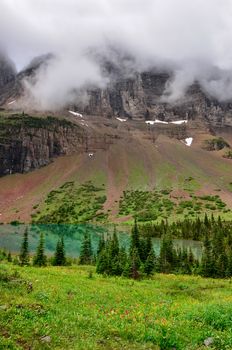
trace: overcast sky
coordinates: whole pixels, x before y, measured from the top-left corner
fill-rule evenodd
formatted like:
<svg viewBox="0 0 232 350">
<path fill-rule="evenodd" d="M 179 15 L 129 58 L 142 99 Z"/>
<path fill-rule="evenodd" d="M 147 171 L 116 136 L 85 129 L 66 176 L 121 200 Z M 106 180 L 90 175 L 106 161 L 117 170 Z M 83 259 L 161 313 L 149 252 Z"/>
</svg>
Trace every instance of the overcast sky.
<svg viewBox="0 0 232 350">
<path fill-rule="evenodd" d="M 51 52 L 55 53 L 59 58 L 49 71 L 43 72 L 42 78 L 46 75 L 49 84 L 53 85 L 65 80 L 65 90 L 70 89 L 69 83 L 70 79 L 75 80 L 75 87 L 79 87 L 91 80 L 95 83 L 101 85 L 105 84 L 97 65 L 86 57 L 86 52 L 93 48 L 97 51 L 107 52 L 107 47 L 111 45 L 129 53 L 135 58 L 136 69 L 147 69 L 152 66 L 158 66 L 167 65 L 174 69 L 176 79 L 170 87 L 173 96 L 178 95 L 186 85 L 197 79 L 212 93 L 221 98 L 232 98 L 232 0 L 226 0 L 0 0 L 0 46 L 14 61 L 18 69 L 22 68 L 35 56 Z M 215 79 L 215 68 L 219 69 Z M 67 92 L 61 89 L 60 94 Z"/>
</svg>

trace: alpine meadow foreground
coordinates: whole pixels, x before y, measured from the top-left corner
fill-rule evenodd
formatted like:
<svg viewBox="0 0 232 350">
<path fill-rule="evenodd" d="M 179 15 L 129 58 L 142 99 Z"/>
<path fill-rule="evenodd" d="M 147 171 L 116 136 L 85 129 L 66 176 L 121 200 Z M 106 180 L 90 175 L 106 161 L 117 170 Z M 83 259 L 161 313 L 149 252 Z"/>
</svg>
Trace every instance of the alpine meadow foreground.
<svg viewBox="0 0 232 350">
<path fill-rule="evenodd" d="M 232 349 L 232 293 L 231 280 L 216 280 L 190 276 L 155 274 L 152 279 L 137 281 L 116 277 L 103 277 L 96 274 L 93 266 L 51 267 L 40 268 L 30 267 L 21 267 L 6 263 L 0 265 L 0 349 L 86 349 L 151 349 L 194 350 L 207 349 L 206 344 L 211 349 Z"/>
</svg>

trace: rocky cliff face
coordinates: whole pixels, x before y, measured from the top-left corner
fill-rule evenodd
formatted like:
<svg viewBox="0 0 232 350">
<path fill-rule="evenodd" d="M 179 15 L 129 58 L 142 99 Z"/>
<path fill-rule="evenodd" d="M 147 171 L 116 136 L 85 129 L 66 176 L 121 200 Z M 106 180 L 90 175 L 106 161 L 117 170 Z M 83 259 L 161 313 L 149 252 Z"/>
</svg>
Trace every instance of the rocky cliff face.
<svg viewBox="0 0 232 350">
<path fill-rule="evenodd" d="M 7 84 L 12 83 L 14 83 L 16 76 L 16 71 L 14 66 L 12 62 L 4 55 L 0 53 L 0 96 Z"/>
<path fill-rule="evenodd" d="M 151 120 L 157 119 L 166 121 L 170 121 L 180 119 L 193 119 L 200 118 L 213 127 L 217 127 L 232 126 L 232 103 L 220 103 L 213 98 L 207 95 L 197 83 L 189 87 L 185 97 L 175 103 L 163 103 L 161 98 L 165 90 L 166 85 L 170 77 L 169 73 L 158 73 L 146 72 L 141 74 L 137 74 L 134 78 L 121 80 L 110 84 L 107 89 L 103 90 L 98 89 L 89 91 L 89 102 L 87 106 L 81 110 L 85 113 L 95 115 L 103 115 L 110 118 L 111 116 L 125 117 L 133 119 L 144 119 Z"/>
<path fill-rule="evenodd" d="M 212 127 L 221 127 L 232 126 L 232 103 L 221 103 L 205 93 L 200 85 L 196 83 L 189 87 L 184 97 L 180 100 L 174 103 L 163 102 L 162 97 L 165 91 L 167 84 L 172 77 L 172 72 L 163 72 L 155 70 L 147 72 L 137 73 L 133 72 L 128 79 L 123 68 L 117 66 L 111 62 L 104 62 L 102 69 L 110 81 L 109 85 L 104 89 L 95 88 L 88 91 L 89 100 L 86 106 L 77 105 L 71 106 L 84 114 L 104 116 L 108 118 L 115 117 L 124 117 L 132 119 L 148 119 L 146 120 L 158 119 L 166 121 L 170 121 L 180 119 L 194 119 L 199 118 Z M 25 70 L 16 75 L 13 67 L 11 63 L 5 59 L 0 60 L 0 105 L 7 103 L 10 99 L 19 97 L 23 92 L 23 80 L 25 77 L 33 80 L 37 70 L 43 65 L 47 65 L 54 55 L 49 54 L 34 59 Z"/>
<path fill-rule="evenodd" d="M 69 154 L 73 152 L 76 152 L 82 148 L 85 141 L 85 132 L 76 125 L 64 120 L 57 119 L 52 117 L 42 118 L 15 115 L 7 118 L 1 117 L 0 120 L 0 176 L 17 172 L 22 173 L 48 164 L 55 157 L 64 154 Z"/>
</svg>

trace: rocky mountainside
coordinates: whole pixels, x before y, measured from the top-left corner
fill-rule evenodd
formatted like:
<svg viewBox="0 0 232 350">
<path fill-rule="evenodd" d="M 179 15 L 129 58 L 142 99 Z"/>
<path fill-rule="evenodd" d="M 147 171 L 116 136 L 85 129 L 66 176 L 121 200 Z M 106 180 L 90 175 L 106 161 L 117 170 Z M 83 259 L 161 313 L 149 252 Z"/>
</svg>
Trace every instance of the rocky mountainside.
<svg viewBox="0 0 232 350">
<path fill-rule="evenodd" d="M 8 117 L 0 116 L 0 176 L 1 176 L 18 172 L 22 173 L 49 164 L 53 158 L 60 155 L 64 155 L 76 152 L 82 148 L 85 141 L 85 134 L 83 130 L 76 125 L 68 121 L 51 117 L 44 118 L 32 117 L 25 115 L 12 115 Z"/>
<path fill-rule="evenodd" d="M 111 62 L 104 63 L 104 74 L 108 77 L 110 82 L 105 89 L 92 88 L 87 91 L 89 97 L 86 105 L 75 104 L 67 106 L 66 110 L 60 111 L 67 118 L 63 120 L 55 118 L 34 118 L 20 114 L 16 115 L 12 111 L 12 100 L 20 97 L 24 91 L 23 79 L 36 79 L 36 72 L 42 65 L 46 65 L 54 57 L 50 54 L 33 60 L 29 66 L 17 75 L 13 64 L 4 56 L 0 56 L 0 106 L 2 110 L 0 117 L 1 130 L 0 135 L 0 175 L 4 175 L 19 172 L 25 172 L 48 164 L 52 158 L 64 154 L 69 154 L 85 149 L 106 149 L 109 143 L 101 132 L 109 122 L 109 127 L 105 132 L 110 128 L 116 129 L 114 137 L 120 137 L 121 132 L 114 123 L 115 117 L 122 118 L 134 123 L 125 125 L 128 130 L 139 128 L 150 132 L 146 135 L 153 141 L 161 134 L 183 141 L 197 130 L 207 131 L 212 134 L 216 134 L 218 129 L 228 131 L 232 125 L 232 103 L 222 103 L 207 95 L 197 82 L 189 87 L 184 97 L 174 103 L 164 102 L 163 98 L 167 85 L 173 77 L 171 72 L 153 70 L 141 73 L 132 72 L 130 76 Z M 97 130 L 94 125 L 90 128 L 85 122 L 79 123 L 78 118 L 68 113 L 67 109 L 80 112 L 92 119 L 93 124 L 96 118 L 101 117 L 101 121 Z M 188 124 L 175 125 L 167 122 L 187 120 Z M 146 125 L 144 121 L 151 121 L 158 120 L 156 125 Z M 85 145 L 89 142 L 87 135 L 91 132 L 91 145 Z M 34 113 L 30 111 L 30 116 Z"/>
<path fill-rule="evenodd" d="M 180 119 L 188 119 L 193 120 L 200 117 L 205 123 L 212 127 L 217 127 L 232 126 L 232 102 L 221 103 L 207 94 L 197 82 L 189 87 L 184 97 L 174 103 L 165 102 L 162 98 L 166 90 L 167 85 L 173 77 L 171 71 L 158 71 L 154 69 L 148 72 L 137 73 L 135 72 L 130 73 L 129 77 L 125 70 L 113 63 L 104 61 L 102 69 L 110 82 L 105 89 L 92 88 L 87 91 L 89 98 L 87 104 L 83 105 L 77 104 L 72 105 L 73 108 L 88 115 L 103 116 L 108 118 L 115 117 L 119 117 L 133 119 L 139 119 L 168 121 Z M 49 54 L 34 59 L 25 69 L 16 75 L 12 64 L 5 58 L 0 60 L 0 106 L 8 103 L 11 99 L 16 98 L 23 94 L 23 80 L 26 78 L 34 79 L 37 70 L 43 65 L 47 65 L 54 55 Z"/>
<path fill-rule="evenodd" d="M 168 121 L 180 119 L 189 119 L 193 120 L 199 117 L 212 126 L 217 127 L 232 126 L 232 103 L 222 103 L 207 95 L 197 83 L 189 87 L 184 98 L 172 104 L 163 102 L 161 98 L 165 90 L 166 85 L 170 78 L 170 74 L 163 72 L 145 72 L 140 74 L 136 74 L 133 78 L 116 81 L 112 82 L 105 90 L 97 89 L 89 91 L 89 102 L 87 106 L 81 110 L 85 113 L 95 115 L 103 115 L 107 117 L 115 116 L 133 119 L 144 119 L 151 120 L 158 119 L 164 121 Z"/>
<path fill-rule="evenodd" d="M 0 97 L 2 93 L 3 94 L 5 89 L 8 84 L 10 84 L 14 85 L 16 77 L 16 71 L 13 63 L 4 55 L 0 53 Z"/>
<path fill-rule="evenodd" d="M 103 116 L 108 118 L 115 117 L 119 117 L 133 119 L 139 119 L 168 121 L 180 119 L 188 119 L 193 120 L 200 117 L 206 123 L 213 127 L 217 127 L 232 126 L 232 103 L 222 103 L 207 94 L 197 82 L 189 87 L 184 97 L 174 103 L 165 102 L 162 98 L 166 90 L 167 85 L 173 77 L 171 71 L 158 71 L 154 69 L 148 72 L 137 73 L 132 71 L 129 76 L 123 69 L 118 67 L 115 63 L 109 62 L 104 62 L 102 70 L 110 82 L 105 89 L 92 88 L 87 91 L 89 99 L 86 105 L 74 104 L 73 108 L 88 115 Z M 34 79 L 37 70 L 43 65 L 47 65 L 54 55 L 49 54 L 34 59 L 24 70 L 16 75 L 11 63 L 5 59 L 0 61 L 0 105 L 7 104 L 10 99 L 18 97 L 23 94 L 23 80 L 26 78 Z"/>
</svg>

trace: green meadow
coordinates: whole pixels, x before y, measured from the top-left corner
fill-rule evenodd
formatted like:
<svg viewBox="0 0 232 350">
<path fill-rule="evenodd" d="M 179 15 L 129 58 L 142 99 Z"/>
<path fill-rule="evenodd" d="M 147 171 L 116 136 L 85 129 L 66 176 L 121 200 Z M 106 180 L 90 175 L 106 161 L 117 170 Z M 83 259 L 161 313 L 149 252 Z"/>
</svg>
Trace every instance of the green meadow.
<svg viewBox="0 0 232 350">
<path fill-rule="evenodd" d="M 88 350 L 97 349 L 116 349 L 194 350 L 207 349 L 203 342 L 208 338 L 213 338 L 213 342 L 209 348 L 220 350 L 232 349 L 232 289 L 231 280 L 222 280 L 204 279 L 200 277 L 156 274 L 150 279 L 136 281 L 122 278 L 100 276 L 95 273 L 94 267 L 88 266 L 54 267 L 41 268 L 16 266 L 6 263 L 0 265 L 0 349 L 68 349 Z"/>
</svg>

